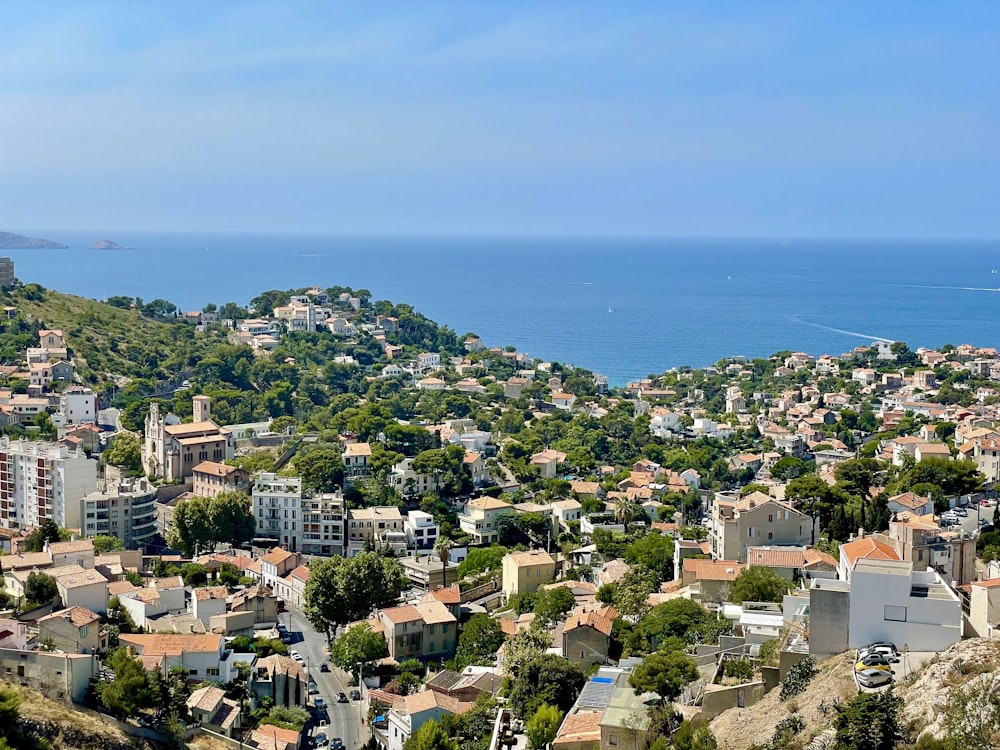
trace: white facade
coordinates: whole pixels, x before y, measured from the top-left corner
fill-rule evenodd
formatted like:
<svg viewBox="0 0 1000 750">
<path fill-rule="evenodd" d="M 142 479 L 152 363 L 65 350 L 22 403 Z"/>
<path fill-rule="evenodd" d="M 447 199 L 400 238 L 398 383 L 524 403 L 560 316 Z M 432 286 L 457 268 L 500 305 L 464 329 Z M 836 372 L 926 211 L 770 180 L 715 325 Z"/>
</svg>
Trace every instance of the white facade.
<svg viewBox="0 0 1000 750">
<path fill-rule="evenodd" d="M 432 515 L 421 510 L 410 510 L 404 520 L 404 526 L 410 547 L 417 550 L 432 550 L 439 537 L 439 525 L 435 523 Z"/>
<path fill-rule="evenodd" d="M 141 478 L 117 483 L 109 483 L 82 498 L 80 502 L 81 532 L 84 536 L 108 535 L 118 537 L 127 549 L 133 549 L 147 543 L 157 534 L 156 517 L 156 488 L 145 479 Z"/>
<path fill-rule="evenodd" d="M 323 556 L 343 556 L 345 548 L 345 534 L 346 510 L 342 493 L 330 494 L 315 495 L 301 500 L 302 520 L 301 551 L 305 554 Z"/>
<path fill-rule="evenodd" d="M 65 424 L 78 424 L 97 423 L 97 398 L 93 391 L 89 388 L 78 386 L 74 386 L 63 392 L 60 398 L 60 411 Z"/>
<path fill-rule="evenodd" d="M 274 539 L 291 552 L 301 550 L 302 540 L 301 509 L 302 497 L 302 481 L 300 477 L 285 477 L 272 473 L 263 473 L 258 476 L 253 488 L 252 501 L 256 523 L 256 536 Z"/>
<path fill-rule="evenodd" d="M 81 525 L 81 500 L 96 489 L 97 462 L 87 458 L 83 451 L 56 444 L 22 440 L 12 441 L 3 436 L 0 440 L 0 526 L 17 530 L 35 526 L 49 517 L 62 527 L 79 529 Z"/>
<path fill-rule="evenodd" d="M 856 562 L 850 583 L 849 647 L 855 648 L 877 641 L 890 641 L 902 650 L 905 645 L 910 651 L 942 651 L 962 639 L 963 619 L 961 603 L 957 595 L 941 578 L 936 571 L 913 571 L 910 562 L 864 559 Z"/>
</svg>

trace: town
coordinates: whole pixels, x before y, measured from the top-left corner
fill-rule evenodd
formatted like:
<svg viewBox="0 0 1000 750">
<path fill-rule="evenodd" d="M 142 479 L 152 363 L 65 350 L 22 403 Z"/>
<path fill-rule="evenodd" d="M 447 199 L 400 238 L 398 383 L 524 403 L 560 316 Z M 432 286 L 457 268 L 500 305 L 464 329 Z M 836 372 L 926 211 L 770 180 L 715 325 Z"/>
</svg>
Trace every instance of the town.
<svg viewBox="0 0 1000 750">
<path fill-rule="evenodd" d="M 337 287 L 264 292 L 245 307 L 231 302 L 184 313 L 166 300 L 85 300 L 17 281 L 11 260 L 0 259 L 3 304 L 0 377 L 0 689 L 25 688 L 100 716 L 130 737 L 173 746 L 417 750 L 830 747 L 837 727 L 876 716 L 890 729 L 971 746 L 949 713 L 958 703 L 915 704 L 930 673 L 958 648 L 977 654 L 984 669 L 954 678 L 953 691 L 998 662 L 989 640 L 1000 637 L 1000 515 L 993 487 L 1000 477 L 1000 354 L 969 344 L 912 350 L 904 343 L 876 340 L 840 354 L 781 352 L 763 360 L 729 357 L 710 367 L 677 369 L 617 386 L 598 373 L 499 347 L 435 324 L 406 305 L 372 300 L 368 291 Z M 898 700 L 909 688 L 916 709 Z"/>
</svg>

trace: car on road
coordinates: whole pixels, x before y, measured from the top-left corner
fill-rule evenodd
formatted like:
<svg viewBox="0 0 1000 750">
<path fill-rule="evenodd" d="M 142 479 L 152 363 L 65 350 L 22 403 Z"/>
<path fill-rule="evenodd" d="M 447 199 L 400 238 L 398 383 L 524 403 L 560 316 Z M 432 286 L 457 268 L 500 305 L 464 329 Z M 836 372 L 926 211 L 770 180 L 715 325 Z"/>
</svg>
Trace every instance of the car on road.
<svg viewBox="0 0 1000 750">
<path fill-rule="evenodd" d="M 858 660 L 855 666 L 855 671 L 859 673 L 867 669 L 877 669 L 892 672 L 892 665 L 885 657 L 870 655 Z"/>
<path fill-rule="evenodd" d="M 305 660 L 303 658 L 298 651 L 294 650 L 289 650 L 288 654 L 292 659 L 301 663 Z"/>
<path fill-rule="evenodd" d="M 308 695 L 314 695 L 318 693 L 318 688 L 315 682 L 308 682 Z"/>
<path fill-rule="evenodd" d="M 359 691 L 357 690 L 353 690 L 350 692 L 350 696 L 351 700 L 357 701 L 361 700 L 361 695 Z"/>
<path fill-rule="evenodd" d="M 345 747 L 341 738 L 336 738 L 331 739 L 330 746 L 333 750 L 341 750 Z"/>
<path fill-rule="evenodd" d="M 857 673 L 857 678 L 860 685 L 864 687 L 872 688 L 893 683 L 893 677 L 892 673 L 879 669 L 871 668 L 873 669 L 866 669 Z"/>
<path fill-rule="evenodd" d="M 323 672 L 330 672 L 330 668 L 328 664 L 324 662 L 324 663 L 321 664 L 320 671 Z"/>
<path fill-rule="evenodd" d="M 328 740 L 326 734 L 322 732 L 320 732 L 313 737 L 311 742 L 312 746 L 317 748 L 326 747 L 328 743 Z"/>
<path fill-rule="evenodd" d="M 339 692 L 337 698 L 337 702 L 340 703 L 345 703 L 349 702 L 346 694 L 342 692 Z"/>
<path fill-rule="evenodd" d="M 960 516 L 964 517 L 968 516 L 968 510 L 963 507 L 957 507 L 952 510 L 952 512 Z"/>
<path fill-rule="evenodd" d="M 325 700 L 321 697 L 316 697 L 314 700 L 314 707 L 317 709 L 322 710 L 326 708 Z"/>
<path fill-rule="evenodd" d="M 286 645 L 291 644 L 292 640 L 291 636 L 287 633 L 282 633 L 280 636 L 280 642 Z"/>
</svg>

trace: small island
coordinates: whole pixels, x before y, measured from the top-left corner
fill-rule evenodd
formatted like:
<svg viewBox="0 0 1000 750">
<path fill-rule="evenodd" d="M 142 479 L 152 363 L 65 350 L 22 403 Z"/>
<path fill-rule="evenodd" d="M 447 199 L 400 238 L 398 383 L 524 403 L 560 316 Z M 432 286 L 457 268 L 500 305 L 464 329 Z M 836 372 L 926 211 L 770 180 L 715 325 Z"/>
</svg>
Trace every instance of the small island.
<svg viewBox="0 0 1000 750">
<path fill-rule="evenodd" d="M 115 242 L 108 240 L 101 240 L 90 245 L 88 249 L 97 250 L 133 250 L 133 247 L 124 246 Z"/>
<path fill-rule="evenodd" d="M 65 249 L 69 246 L 44 239 L 29 237 L 7 232 L 0 232 L 0 250 L 31 249 Z"/>
</svg>

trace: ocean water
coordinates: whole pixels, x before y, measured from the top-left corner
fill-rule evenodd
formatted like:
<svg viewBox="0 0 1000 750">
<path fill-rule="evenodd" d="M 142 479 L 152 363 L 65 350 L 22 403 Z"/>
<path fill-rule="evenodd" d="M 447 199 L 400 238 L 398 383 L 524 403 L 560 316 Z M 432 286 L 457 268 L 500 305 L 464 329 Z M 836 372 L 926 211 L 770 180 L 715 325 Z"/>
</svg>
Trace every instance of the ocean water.
<svg viewBox="0 0 1000 750">
<path fill-rule="evenodd" d="M 374 298 L 406 303 L 460 333 L 475 332 L 489 345 L 512 345 L 535 356 L 579 365 L 606 374 L 614 385 L 680 365 L 704 366 L 730 355 L 764 356 L 783 349 L 839 354 L 874 338 L 906 341 L 913 347 L 968 342 L 985 346 L 1000 345 L 1000 242 L 847 240 L 694 240 L 690 239 L 374 237 L 184 233 L 81 233 L 34 230 L 30 234 L 69 244 L 70 250 L 10 250 L 18 279 L 97 299 L 117 294 L 171 300 L 184 309 L 199 309 L 208 302 L 245 304 L 263 289 L 342 285 L 371 290 Z M 86 247 L 105 237 L 137 248 L 133 251 L 93 251 Z"/>
</svg>

